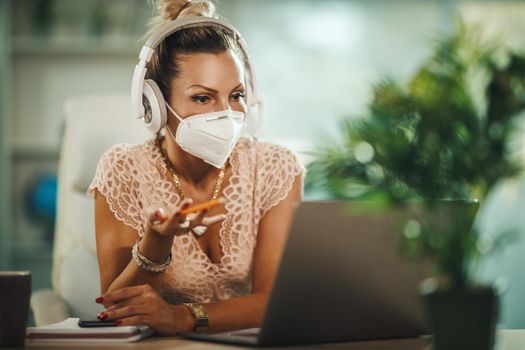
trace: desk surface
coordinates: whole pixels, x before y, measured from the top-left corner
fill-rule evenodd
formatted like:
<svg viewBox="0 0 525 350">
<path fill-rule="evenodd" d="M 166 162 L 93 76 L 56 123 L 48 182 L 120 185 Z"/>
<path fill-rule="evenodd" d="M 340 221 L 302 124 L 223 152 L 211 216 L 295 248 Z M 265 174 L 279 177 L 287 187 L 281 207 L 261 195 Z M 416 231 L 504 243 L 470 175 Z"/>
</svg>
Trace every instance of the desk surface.
<svg viewBox="0 0 525 350">
<path fill-rule="evenodd" d="M 33 349 L 47 350 L 56 349 L 97 349 L 126 350 L 130 349 L 139 350 L 147 349 L 158 350 L 162 349 L 213 350 L 222 350 L 231 349 L 235 350 L 246 349 L 255 349 L 250 347 L 242 347 L 230 345 L 225 345 L 188 340 L 177 337 L 151 337 L 135 343 L 115 344 L 49 343 L 26 342 L 26 348 Z M 298 347 L 287 347 L 283 349 L 306 349 L 310 348 L 323 349 L 378 350 L 431 350 L 430 340 L 424 339 L 402 339 L 400 340 L 389 340 L 327 344 L 307 346 L 303 345 Z M 518 330 L 502 330 L 498 331 L 497 350 L 521 350 L 525 349 L 525 329 Z M 280 349 L 274 347 L 270 349 Z"/>
</svg>

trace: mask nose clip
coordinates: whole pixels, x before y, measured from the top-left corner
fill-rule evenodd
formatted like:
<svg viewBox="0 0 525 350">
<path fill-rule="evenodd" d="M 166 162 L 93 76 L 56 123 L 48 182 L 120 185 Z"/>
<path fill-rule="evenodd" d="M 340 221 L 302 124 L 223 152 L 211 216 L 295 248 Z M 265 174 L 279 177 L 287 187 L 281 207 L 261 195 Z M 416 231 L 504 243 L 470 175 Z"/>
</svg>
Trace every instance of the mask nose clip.
<svg viewBox="0 0 525 350">
<path fill-rule="evenodd" d="M 206 118 L 206 121 L 210 121 L 224 119 L 229 117 L 229 115 L 227 114 L 223 114 L 225 115 L 211 116 Z"/>
</svg>

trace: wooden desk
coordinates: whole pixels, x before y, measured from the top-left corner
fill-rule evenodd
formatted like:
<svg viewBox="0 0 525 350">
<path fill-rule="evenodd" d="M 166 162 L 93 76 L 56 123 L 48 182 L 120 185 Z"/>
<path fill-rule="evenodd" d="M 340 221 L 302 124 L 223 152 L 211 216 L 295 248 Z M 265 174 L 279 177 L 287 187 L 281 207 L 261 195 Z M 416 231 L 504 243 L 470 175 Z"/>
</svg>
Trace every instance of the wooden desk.
<svg viewBox="0 0 525 350">
<path fill-rule="evenodd" d="M 135 343 L 115 344 L 92 344 L 72 343 L 68 344 L 62 343 L 42 343 L 26 342 L 26 348 L 44 350 L 65 349 L 63 350 L 72 349 L 98 350 L 102 349 L 121 350 L 160 350 L 175 349 L 198 350 L 223 350 L 230 349 L 234 350 L 249 349 L 255 348 L 202 342 L 183 339 L 178 337 L 151 337 Z M 281 349 L 338 349 L 361 350 L 431 350 L 432 348 L 429 340 L 425 339 L 403 339 L 401 340 L 392 340 L 374 341 L 341 343 L 308 345 L 303 345 L 295 347 L 286 347 Z M 518 330 L 502 330 L 498 331 L 497 350 L 521 350 L 525 349 L 525 329 Z M 273 346 L 271 349 L 280 349 Z"/>
</svg>

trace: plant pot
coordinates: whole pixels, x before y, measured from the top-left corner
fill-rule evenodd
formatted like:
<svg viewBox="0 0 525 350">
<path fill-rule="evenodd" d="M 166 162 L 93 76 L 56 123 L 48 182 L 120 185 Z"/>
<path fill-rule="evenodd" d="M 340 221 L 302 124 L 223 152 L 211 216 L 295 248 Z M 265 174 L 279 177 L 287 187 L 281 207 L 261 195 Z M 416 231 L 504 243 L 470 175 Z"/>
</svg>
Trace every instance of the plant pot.
<svg viewBox="0 0 525 350">
<path fill-rule="evenodd" d="M 495 330 L 499 312 L 499 297 L 492 287 L 479 287 L 477 288 L 470 288 L 446 290 L 437 290 L 423 294 L 424 303 L 430 328 L 434 335 L 434 350 L 493 350 L 495 338 Z"/>
</svg>

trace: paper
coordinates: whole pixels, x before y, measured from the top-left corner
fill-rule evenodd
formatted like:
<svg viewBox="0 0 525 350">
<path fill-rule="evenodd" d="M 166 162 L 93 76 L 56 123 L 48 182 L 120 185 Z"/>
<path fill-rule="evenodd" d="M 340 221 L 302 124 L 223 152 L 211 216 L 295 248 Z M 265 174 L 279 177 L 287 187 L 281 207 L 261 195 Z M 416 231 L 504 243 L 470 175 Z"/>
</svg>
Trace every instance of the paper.
<svg viewBox="0 0 525 350">
<path fill-rule="evenodd" d="M 29 327 L 26 333 L 28 341 L 61 342 L 80 342 L 84 343 L 89 342 L 131 342 L 139 340 L 151 335 L 155 332 L 151 328 L 145 325 L 110 327 L 95 327 L 83 328 L 78 326 L 78 318 L 69 318 L 61 322 L 50 325 L 38 327 Z"/>
</svg>

